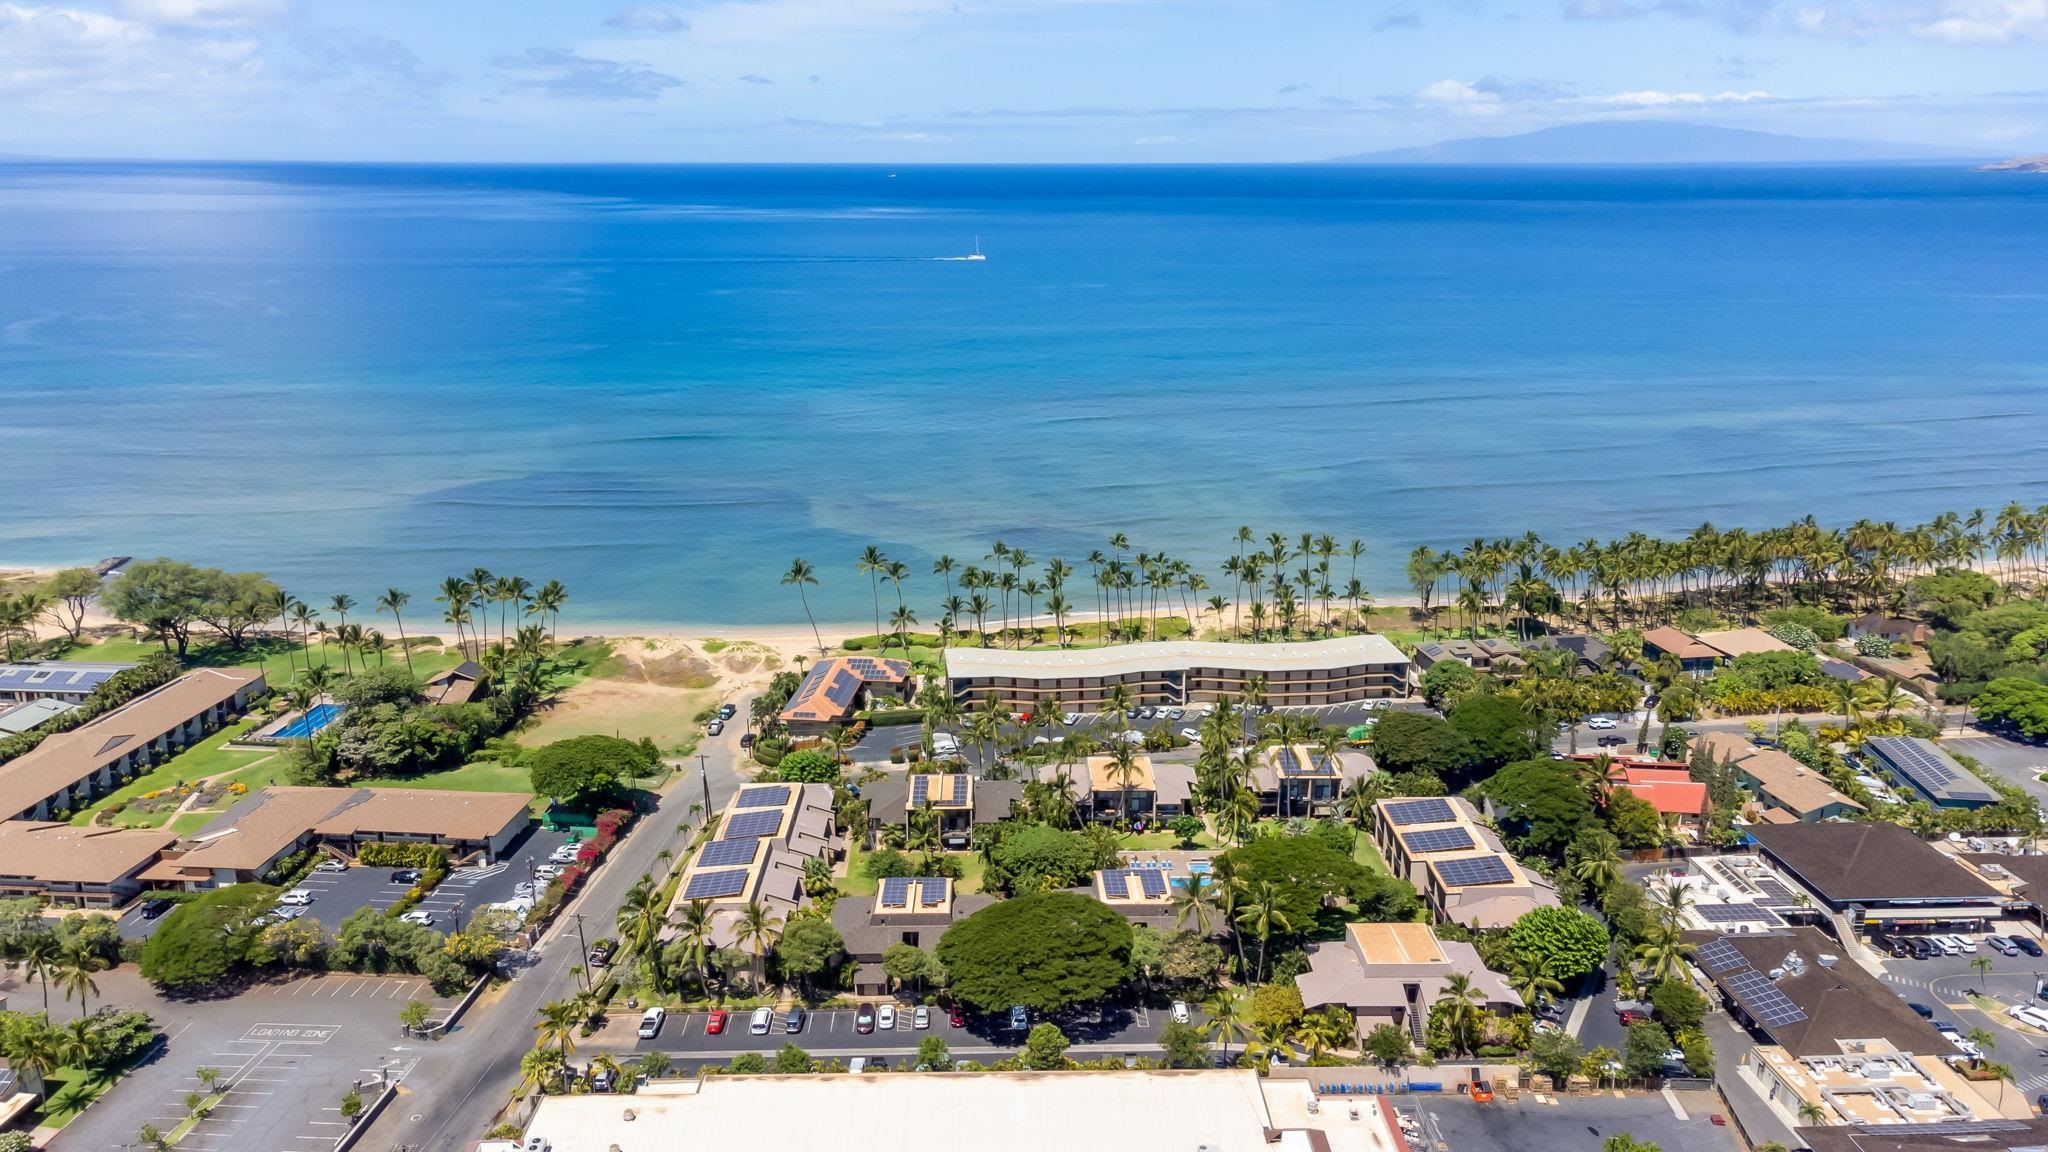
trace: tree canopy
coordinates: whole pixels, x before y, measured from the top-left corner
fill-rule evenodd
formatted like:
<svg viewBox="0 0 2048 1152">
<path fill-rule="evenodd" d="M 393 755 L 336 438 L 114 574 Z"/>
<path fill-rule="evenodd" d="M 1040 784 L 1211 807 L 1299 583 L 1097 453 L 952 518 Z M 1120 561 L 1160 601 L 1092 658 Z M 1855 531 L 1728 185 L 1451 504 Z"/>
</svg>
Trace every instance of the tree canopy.
<svg viewBox="0 0 2048 1152">
<path fill-rule="evenodd" d="M 1979 719 L 1992 726 L 2009 728 L 2034 741 L 2048 736 L 2048 685 L 2015 677 L 2002 677 L 1990 681 L 1975 699 L 1974 703 Z"/>
<path fill-rule="evenodd" d="M 1471 768 L 1483 771 L 1535 755 L 1539 749 L 1531 735 L 1536 724 L 1520 701 L 1510 696 L 1492 693 L 1478 693 L 1466 697 L 1447 713 L 1448 722 L 1455 732 L 1466 740 L 1472 751 Z"/>
<path fill-rule="evenodd" d="M 1548 961 L 1550 975 L 1561 982 L 1569 983 L 1600 966 L 1608 956 L 1608 932 L 1599 919 L 1575 909 L 1552 905 L 1533 909 L 1516 920 L 1508 934 L 1509 945 L 1517 955 Z"/>
<path fill-rule="evenodd" d="M 174 646 L 180 658 L 186 654 L 194 623 L 205 623 L 237 649 L 243 647 L 249 629 L 275 615 L 278 587 L 259 573 L 233 573 L 165 558 L 132 562 L 106 589 L 101 598 L 108 611 L 117 618 L 155 631 L 167 650 Z"/>
<path fill-rule="evenodd" d="M 1106 858 L 1102 844 L 1084 833 L 1067 831 L 1044 825 L 1031 825 L 1009 829 L 991 852 L 984 879 L 984 886 L 1013 894 L 1035 891 L 1042 887 L 1065 888 L 1083 884 L 1096 869 L 1113 866 L 1116 858 L 1112 844 Z"/>
<path fill-rule="evenodd" d="M 1373 730 L 1373 754 L 1377 765 L 1389 772 L 1416 772 L 1447 778 L 1459 774 L 1473 762 L 1474 752 L 1469 741 L 1445 720 L 1418 712 L 1392 711 L 1383 715 Z"/>
<path fill-rule="evenodd" d="M 1500 825 L 1515 840 L 1520 850 L 1558 860 L 1580 828 L 1592 818 L 1592 802 L 1574 777 L 1570 765 L 1542 758 L 1509 764 L 1480 787 L 1493 800 Z"/>
<path fill-rule="evenodd" d="M 187 989 L 215 985 L 245 963 L 259 930 L 253 921 L 270 908 L 279 890 L 263 884 L 239 884 L 207 892 L 172 909 L 143 945 L 139 966 L 143 977 L 162 988 Z"/>
<path fill-rule="evenodd" d="M 1271 881 L 1279 898 L 1276 909 L 1299 932 L 1313 926 L 1328 897 L 1351 899 L 1378 894 L 1371 873 L 1354 860 L 1312 836 L 1260 836 L 1224 854 L 1221 868 L 1234 881 L 1255 889 L 1263 882 Z"/>
<path fill-rule="evenodd" d="M 523 757 L 530 769 L 533 789 L 539 795 L 568 804 L 614 792 L 623 782 L 648 772 L 653 767 L 643 744 L 605 735 L 588 735 L 552 742 Z"/>
<path fill-rule="evenodd" d="M 777 767 L 778 778 L 786 782 L 809 783 L 837 783 L 841 777 L 841 768 L 835 756 L 819 748 L 807 748 L 789 752 Z"/>
<path fill-rule="evenodd" d="M 989 1012 L 1020 1004 L 1043 1012 L 1101 999 L 1131 978 L 1132 928 L 1123 917 L 1094 900 L 1073 893 L 1049 892 L 998 902 L 953 925 L 943 936 L 936 951 L 948 974 L 950 990 L 964 1002 Z"/>
</svg>

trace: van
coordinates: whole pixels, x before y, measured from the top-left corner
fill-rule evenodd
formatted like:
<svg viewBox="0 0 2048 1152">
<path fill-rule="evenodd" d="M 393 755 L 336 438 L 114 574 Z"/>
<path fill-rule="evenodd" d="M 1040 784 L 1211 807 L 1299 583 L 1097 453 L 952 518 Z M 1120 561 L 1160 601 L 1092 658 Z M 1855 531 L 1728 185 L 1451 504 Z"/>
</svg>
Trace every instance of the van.
<svg viewBox="0 0 2048 1152">
<path fill-rule="evenodd" d="M 848 1066 L 848 1072 L 852 1074 L 857 1074 L 861 1073 L 866 1069 L 868 1062 L 868 1057 L 857 1056 L 850 1059 Z"/>
<path fill-rule="evenodd" d="M 769 1033 L 774 1019 L 774 1013 L 772 1009 L 767 1007 L 762 1007 L 755 1010 L 751 1017 L 749 1029 L 751 1035 L 765 1035 Z"/>
<path fill-rule="evenodd" d="M 642 1039 L 650 1039 L 658 1036 L 665 1021 L 665 1009 L 657 1006 L 649 1009 L 644 1013 L 637 1031 L 638 1037 Z"/>
</svg>

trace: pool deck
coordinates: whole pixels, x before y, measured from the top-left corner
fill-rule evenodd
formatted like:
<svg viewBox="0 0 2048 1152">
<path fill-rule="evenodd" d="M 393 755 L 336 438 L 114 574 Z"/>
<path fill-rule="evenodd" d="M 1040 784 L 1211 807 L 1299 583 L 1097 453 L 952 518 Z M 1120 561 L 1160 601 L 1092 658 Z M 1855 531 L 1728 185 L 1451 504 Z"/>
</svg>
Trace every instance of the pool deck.
<svg viewBox="0 0 2048 1152">
<path fill-rule="evenodd" d="M 286 714 L 256 732 L 242 737 L 236 743 L 245 745 L 272 746 L 298 739 L 308 739 L 334 722 L 344 708 L 326 695 L 314 699 L 308 710 Z M 317 714 L 320 719 L 318 724 L 304 731 L 295 730 L 309 717 Z"/>
</svg>

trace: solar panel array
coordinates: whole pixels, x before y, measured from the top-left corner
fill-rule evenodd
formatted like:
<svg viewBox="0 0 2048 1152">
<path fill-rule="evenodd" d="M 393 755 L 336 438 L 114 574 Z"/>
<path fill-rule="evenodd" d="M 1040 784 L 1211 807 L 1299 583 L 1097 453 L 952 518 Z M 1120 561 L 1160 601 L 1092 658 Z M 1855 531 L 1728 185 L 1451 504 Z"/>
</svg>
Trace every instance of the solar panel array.
<svg viewBox="0 0 2048 1152">
<path fill-rule="evenodd" d="M 1752 968 L 1734 973 L 1724 979 L 1724 983 L 1742 1002 L 1757 1021 L 1766 1027 L 1776 1027 L 1808 1019 L 1803 1010 L 1779 989 L 1767 975 Z"/>
<path fill-rule="evenodd" d="M 1916 1137 L 1923 1136 L 1949 1137 L 1954 1136 L 1974 1136 L 2026 1131 L 2028 1125 L 2022 1122 L 2006 1119 L 1988 1119 L 1984 1120 L 1956 1120 L 1914 1124 L 1907 1131 Z M 1901 1136 L 1897 1125 L 1867 1124 L 1856 1126 L 1856 1131 L 1863 1135 L 1886 1136 Z M 2022 1152 L 2017 1146 L 2010 1146 L 2014 1152 Z M 2039 1146 L 2029 1143 L 2026 1147 L 2030 1149 Z"/>
<path fill-rule="evenodd" d="M 864 657 L 852 657 L 845 660 L 845 666 L 861 678 L 868 681 L 884 681 L 901 680 L 909 674 L 909 668 L 902 661 L 886 660 Z"/>
<path fill-rule="evenodd" d="M 929 803 L 935 807 L 959 807 L 967 804 L 968 788 L 968 777 L 962 774 L 918 775 L 910 778 L 911 791 L 910 804 L 913 808 Z"/>
<path fill-rule="evenodd" d="M 1477 846 L 1470 833 L 1463 827 L 1432 829 L 1402 834 L 1402 841 L 1411 854 L 1422 854 L 1438 852 L 1469 850 Z"/>
<path fill-rule="evenodd" d="M 769 807 L 781 807 L 787 803 L 790 797 L 791 789 L 789 785 L 765 785 L 751 787 L 741 790 L 736 807 L 743 809 Z"/>
<path fill-rule="evenodd" d="M 1465 887 L 1512 883 L 1515 877 L 1504 860 L 1498 854 L 1441 861 L 1434 866 L 1444 883 L 1452 887 Z"/>
<path fill-rule="evenodd" d="M 715 841 L 705 846 L 699 855 L 697 862 L 699 867 L 728 867 L 752 864 L 757 849 L 758 839 L 727 839 Z"/>
<path fill-rule="evenodd" d="M 1121 869 L 1105 870 L 1101 873 L 1105 895 L 1112 899 L 1123 900 L 1138 898 L 1157 899 L 1165 897 L 1170 889 L 1169 872 L 1155 867 L 1134 867 Z"/>
<path fill-rule="evenodd" d="M 1795 905 L 1797 900 L 1789 888 L 1774 878 L 1765 877 L 1753 879 L 1753 884 L 1767 902 L 1773 905 Z"/>
<path fill-rule="evenodd" d="M 1122 900 L 1131 898 L 1128 882 L 1130 873 L 1122 870 L 1107 870 L 1101 873 L 1101 880 L 1104 892 L 1109 898 Z"/>
<path fill-rule="evenodd" d="M 1866 740 L 1866 747 L 1930 795 L 1993 796 L 1991 789 L 1971 777 L 1942 752 L 1924 740 L 1907 737 L 1874 737 Z M 1960 781 L 1962 786 L 1951 788 Z"/>
<path fill-rule="evenodd" d="M 912 879 L 907 877 L 892 877 L 883 879 L 879 903 L 888 906 L 902 906 L 908 903 Z"/>
<path fill-rule="evenodd" d="M 1715 924 L 1761 921 L 1770 924 L 1779 924 L 1778 918 L 1759 904 L 1746 902 L 1732 902 L 1720 904 L 1698 904 L 1692 910 L 1705 921 Z"/>
<path fill-rule="evenodd" d="M 1702 945 L 1695 952 L 1695 960 L 1710 973 L 1719 973 L 1748 966 L 1749 962 L 1733 945 L 1723 940 L 1714 940 Z"/>
<path fill-rule="evenodd" d="M 843 709 L 851 707 L 862 684 L 861 678 L 846 668 L 841 668 L 834 671 L 829 682 L 824 689 L 824 694 L 829 701 Z"/>
<path fill-rule="evenodd" d="M 691 877 L 684 891 L 684 899 L 689 900 L 726 898 L 736 896 L 745 891 L 751 876 L 750 870 L 726 870 L 710 872 L 699 872 Z"/>
<path fill-rule="evenodd" d="M 1443 798 L 1427 798 L 1388 804 L 1385 809 L 1388 818 L 1398 826 L 1413 824 L 1450 822 L 1456 818 L 1450 803 Z"/>
<path fill-rule="evenodd" d="M 729 818 L 721 832 L 720 839 L 724 840 L 757 838 L 776 835 L 780 831 L 783 813 L 778 809 L 738 811 Z"/>
</svg>

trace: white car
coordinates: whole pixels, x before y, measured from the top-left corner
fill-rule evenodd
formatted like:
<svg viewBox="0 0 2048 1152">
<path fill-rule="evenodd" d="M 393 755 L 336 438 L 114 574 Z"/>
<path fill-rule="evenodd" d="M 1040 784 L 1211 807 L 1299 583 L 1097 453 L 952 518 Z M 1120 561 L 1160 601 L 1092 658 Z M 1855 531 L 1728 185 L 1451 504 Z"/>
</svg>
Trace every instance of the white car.
<svg viewBox="0 0 2048 1152">
<path fill-rule="evenodd" d="M 535 867 L 533 874 L 539 879 L 546 880 L 554 878 L 563 874 L 565 870 L 564 865 L 546 864 Z"/>
<path fill-rule="evenodd" d="M 1200 743 L 1200 733 L 1194 727 L 1186 727 L 1179 730 L 1178 735 L 1191 742 Z"/>
<path fill-rule="evenodd" d="M 2007 1009 L 2007 1014 L 2031 1026 L 2048 1031 L 2048 1012 L 2034 1006 L 2022 1004 L 2012 1006 Z"/>
<path fill-rule="evenodd" d="M 1615 729 L 1618 725 L 1614 719 L 1606 717 L 1595 717 L 1586 722 L 1589 729 L 1602 731 Z"/>
<path fill-rule="evenodd" d="M 314 870 L 323 873 L 339 873 L 347 871 L 348 865 L 343 861 L 330 858 L 319 863 Z"/>
<path fill-rule="evenodd" d="M 913 1028 L 919 1030 L 929 1029 L 930 1024 L 930 1012 L 928 1007 L 920 1005 L 913 1011 Z"/>
<path fill-rule="evenodd" d="M 879 1009 L 877 1024 L 877 1028 L 884 1031 L 893 1030 L 896 1026 L 896 1011 L 893 1005 L 884 1004 Z"/>
<path fill-rule="evenodd" d="M 289 906 L 309 906 L 314 900 L 314 894 L 308 890 L 302 888 L 290 890 L 278 897 L 278 904 Z"/>
<path fill-rule="evenodd" d="M 435 918 L 433 912 L 416 909 L 405 913 L 399 918 L 404 922 L 421 926 L 431 926 Z"/>
<path fill-rule="evenodd" d="M 551 853 L 549 858 L 552 862 L 565 864 L 574 862 L 579 852 L 578 846 L 565 844 L 557 848 Z"/>
<path fill-rule="evenodd" d="M 1064 712 L 1061 717 L 1061 721 L 1063 725 L 1071 727 L 1077 724 L 1081 718 L 1080 713 L 1070 712 Z"/>
<path fill-rule="evenodd" d="M 514 890 L 516 896 L 523 897 L 531 897 L 537 895 L 540 886 L 532 881 L 518 883 Z"/>
<path fill-rule="evenodd" d="M 1977 943 L 1969 938 L 1952 934 L 1943 938 L 1953 943 L 1961 954 L 1974 954 L 1979 951 Z"/>
<path fill-rule="evenodd" d="M 1187 1024 L 1191 1022 L 1191 1012 L 1188 1004 L 1183 1001 L 1174 1001 L 1171 1008 L 1171 1015 L 1174 1023 Z"/>
<path fill-rule="evenodd" d="M 1144 741 L 1144 733 L 1132 730 L 1128 730 L 1117 734 L 1115 738 L 1125 743 L 1133 745 L 1142 745 Z"/>
</svg>

